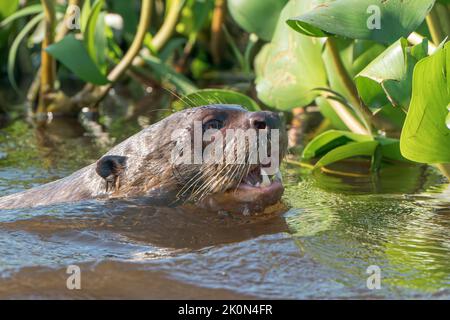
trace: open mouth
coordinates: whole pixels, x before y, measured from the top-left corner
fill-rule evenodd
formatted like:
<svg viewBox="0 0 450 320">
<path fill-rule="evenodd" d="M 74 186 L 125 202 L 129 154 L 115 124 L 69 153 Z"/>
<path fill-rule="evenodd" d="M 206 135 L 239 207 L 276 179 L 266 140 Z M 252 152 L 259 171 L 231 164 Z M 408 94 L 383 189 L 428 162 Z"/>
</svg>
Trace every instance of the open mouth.
<svg viewBox="0 0 450 320">
<path fill-rule="evenodd" d="M 248 175 L 244 177 L 238 187 L 239 188 L 255 188 L 264 189 L 269 187 L 273 185 L 273 184 L 282 183 L 282 176 L 278 167 L 274 175 L 268 173 L 269 170 L 262 166 L 256 166 L 255 168 L 249 171 Z"/>
<path fill-rule="evenodd" d="M 281 173 L 279 169 L 273 174 L 268 174 L 268 169 L 258 165 L 249 171 L 249 172 L 241 181 L 237 187 L 230 188 L 226 192 L 213 194 L 201 202 L 205 208 L 213 210 L 224 210 L 230 212 L 240 213 L 259 212 L 263 212 L 268 207 L 277 204 L 282 196 L 284 190 Z"/>
</svg>

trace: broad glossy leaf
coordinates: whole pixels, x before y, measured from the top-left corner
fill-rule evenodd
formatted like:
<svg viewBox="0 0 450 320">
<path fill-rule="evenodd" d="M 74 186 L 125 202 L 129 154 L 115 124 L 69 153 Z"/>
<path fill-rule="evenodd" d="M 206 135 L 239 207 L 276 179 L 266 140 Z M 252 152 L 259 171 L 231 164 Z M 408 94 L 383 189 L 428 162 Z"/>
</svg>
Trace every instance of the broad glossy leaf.
<svg viewBox="0 0 450 320">
<path fill-rule="evenodd" d="M 352 142 L 358 142 L 373 141 L 372 136 L 353 133 L 348 131 L 334 130 L 328 130 L 313 139 L 305 148 L 301 157 L 305 159 L 310 159 L 316 157 L 321 156 L 327 153 L 336 148 Z"/>
<path fill-rule="evenodd" d="M 281 14 L 272 41 L 262 49 L 256 58 L 255 64 L 256 80 L 256 87 L 258 98 L 268 105 L 279 109 L 286 110 L 307 105 L 317 97 L 318 93 L 312 89 L 327 86 L 326 74 L 321 55 L 322 47 L 320 40 L 302 35 L 289 28 L 284 21 L 292 15 L 307 11 L 313 4 L 313 0 L 295 0 L 288 2 Z"/>
<path fill-rule="evenodd" d="M 283 8 L 288 1 L 286 0 L 228 0 L 227 3 L 229 12 L 238 25 L 246 31 L 250 33 L 255 33 L 258 37 L 267 41 L 271 39 L 278 21 L 280 13 Z"/>
<path fill-rule="evenodd" d="M 445 123 L 449 112 L 448 108 L 450 100 L 450 43 L 447 43 L 444 48 L 439 50 L 432 55 L 420 61 L 416 66 L 414 70 L 412 99 L 401 135 L 400 143 L 402 155 L 406 158 L 416 162 L 429 163 L 450 163 L 450 130 Z"/>
<path fill-rule="evenodd" d="M 261 109 L 254 100 L 247 96 L 239 92 L 234 91 L 230 90 L 220 89 L 202 89 L 204 90 L 199 90 L 184 96 L 181 99 L 174 102 L 173 107 L 177 110 L 192 107 L 204 105 L 215 104 L 232 104 L 239 105 L 244 107 L 250 111 L 257 111 Z"/>
<path fill-rule="evenodd" d="M 103 75 L 89 55 L 82 41 L 76 39 L 71 33 L 65 37 L 60 41 L 48 47 L 46 51 L 63 64 L 76 75 L 81 79 L 87 82 L 99 85 L 103 85 L 108 83 L 108 79 Z"/>
<path fill-rule="evenodd" d="M 315 102 L 319 108 L 320 111 L 322 115 L 330 121 L 334 129 L 343 130 L 348 130 L 348 128 L 338 115 L 334 110 L 325 97 L 316 97 Z"/>
<path fill-rule="evenodd" d="M 315 169 L 325 166 L 338 161 L 349 158 L 359 156 L 373 156 L 378 145 L 378 141 L 373 141 L 353 142 L 349 143 L 338 147 L 325 154 L 315 165 L 314 168 Z"/>
<path fill-rule="evenodd" d="M 407 39 L 401 38 L 382 53 L 358 74 L 355 78 L 355 82 L 359 93 L 365 104 L 374 111 L 379 108 L 389 103 L 397 107 L 401 107 L 407 109 L 410 101 L 412 86 L 412 76 L 414 67 L 418 60 L 426 56 L 427 48 L 427 43 L 422 44 L 412 47 L 408 47 Z"/>
<path fill-rule="evenodd" d="M 323 37 L 331 34 L 338 35 L 354 39 L 366 39 L 388 44 L 392 43 L 401 37 L 406 37 L 422 23 L 436 0 L 345 0 L 329 1 L 324 1 L 308 12 L 299 15 L 286 21 L 290 26 L 297 31 L 310 36 Z M 380 17 L 380 24 L 376 25 L 376 17 Z"/>
</svg>

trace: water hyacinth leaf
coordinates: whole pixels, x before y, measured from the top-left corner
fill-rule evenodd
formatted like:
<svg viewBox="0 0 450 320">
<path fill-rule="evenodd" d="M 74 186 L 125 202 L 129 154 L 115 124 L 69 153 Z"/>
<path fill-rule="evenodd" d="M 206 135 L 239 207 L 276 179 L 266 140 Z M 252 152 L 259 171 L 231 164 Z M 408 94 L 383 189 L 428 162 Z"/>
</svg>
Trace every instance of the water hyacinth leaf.
<svg viewBox="0 0 450 320">
<path fill-rule="evenodd" d="M 296 17 L 286 20 L 290 27 L 299 32 L 309 36 L 322 37 L 330 35 L 338 35 L 354 39 L 358 39 L 373 40 L 381 43 L 390 44 L 402 37 L 406 37 L 418 27 L 423 21 L 433 6 L 435 0 L 341 0 L 337 1 L 325 1 L 311 10 Z"/>
<path fill-rule="evenodd" d="M 386 46 L 372 41 L 362 40 L 355 40 L 353 48 L 353 63 L 352 67 L 353 75 L 355 75 L 362 71 L 365 67 L 377 57 L 385 50 L 386 50 Z"/>
<path fill-rule="evenodd" d="M 373 141 L 373 137 L 369 135 L 365 135 L 353 133 L 348 131 L 334 130 L 329 130 L 314 138 L 305 148 L 302 155 L 302 159 L 310 159 L 315 157 L 319 157 L 325 154 L 338 147 L 354 142 L 358 142 Z"/>
<path fill-rule="evenodd" d="M 406 118 L 406 112 L 399 108 L 394 108 L 391 104 L 387 104 L 376 111 L 374 113 L 374 118 L 383 119 L 388 119 L 390 124 L 394 125 L 397 130 L 400 130 L 403 126 L 404 122 Z"/>
<path fill-rule="evenodd" d="M 450 99 L 450 43 L 447 43 L 444 48 L 436 52 L 432 55 L 420 61 L 415 68 L 413 78 L 413 89 L 411 103 L 409 108 L 401 135 L 400 142 L 401 152 L 404 157 L 413 161 L 424 163 L 450 163 L 450 130 L 446 123 L 449 112 L 448 108 Z"/>
<path fill-rule="evenodd" d="M 343 130 L 348 130 L 348 128 L 342 120 L 332 107 L 326 98 L 322 97 L 316 97 L 315 102 L 319 108 L 320 113 L 327 119 L 329 120 L 331 124 L 334 129 Z"/>
<path fill-rule="evenodd" d="M 191 107 L 212 104 L 229 104 L 240 105 L 244 107 L 250 111 L 257 111 L 261 109 L 254 100 L 247 96 L 239 92 L 234 91 L 230 90 L 220 89 L 203 89 L 189 94 L 174 102 L 173 107 L 177 110 L 184 109 L 187 107 Z"/>
<path fill-rule="evenodd" d="M 304 12 L 313 6 L 314 0 L 294 0 L 287 3 L 281 13 L 272 41 L 262 49 L 256 58 L 255 64 L 256 82 L 256 87 L 258 98 L 268 105 L 282 110 L 286 110 L 307 105 L 317 97 L 319 93 L 313 89 L 327 86 L 327 82 L 325 70 L 321 56 L 322 46 L 320 40 L 302 35 L 289 28 L 284 21 L 293 14 Z"/>
<path fill-rule="evenodd" d="M 274 0 L 270 1 L 254 0 L 228 0 L 227 3 L 230 14 L 236 23 L 247 32 L 256 34 L 260 38 L 267 41 L 270 41 L 274 32 L 281 11 L 286 4 L 288 0 Z"/>
<path fill-rule="evenodd" d="M 325 154 L 315 165 L 313 169 L 317 169 L 335 162 L 337 162 L 348 158 L 360 156 L 373 156 L 379 143 L 372 140 L 373 141 L 353 142 L 349 143 L 338 147 Z"/>
<path fill-rule="evenodd" d="M 56 59 L 63 64 L 77 76 L 84 81 L 99 85 L 103 85 L 109 82 L 107 78 L 100 71 L 89 55 L 82 41 L 76 39 L 71 33 L 65 37 L 60 41 L 47 47 L 46 51 Z"/>
<path fill-rule="evenodd" d="M 389 47 L 367 66 L 355 77 L 355 81 L 359 94 L 366 105 L 374 111 L 389 103 L 397 107 L 401 107 L 407 109 L 410 101 L 412 86 L 412 76 L 414 67 L 418 60 L 426 56 L 427 49 L 423 48 L 428 46 L 426 42 L 410 48 L 406 39 L 401 38 Z"/>
</svg>

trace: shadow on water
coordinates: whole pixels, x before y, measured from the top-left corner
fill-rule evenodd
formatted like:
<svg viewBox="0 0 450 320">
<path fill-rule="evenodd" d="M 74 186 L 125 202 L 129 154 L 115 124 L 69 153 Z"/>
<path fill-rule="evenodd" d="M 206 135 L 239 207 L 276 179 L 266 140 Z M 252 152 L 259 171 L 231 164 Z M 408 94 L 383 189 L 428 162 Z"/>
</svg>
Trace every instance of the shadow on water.
<svg viewBox="0 0 450 320">
<path fill-rule="evenodd" d="M 403 298 L 450 298 L 450 235 L 450 190 L 433 169 L 417 166 L 384 166 L 378 176 L 366 176 L 364 165 L 350 165 L 358 175 L 353 177 L 329 174 L 323 174 L 313 177 L 289 166 L 284 167 L 286 191 L 283 199 L 289 210 L 281 208 L 278 214 L 252 217 L 209 213 L 183 208 L 165 208 L 139 204 L 132 201 L 89 201 L 38 208 L 0 211 L 0 298 L 26 297 L 133 298 Z M 54 120 L 45 130 L 34 128 L 22 121 L 16 121 L 0 131 L 0 196 L 12 193 L 60 178 L 96 160 L 108 147 L 86 133 L 76 121 L 72 122 Z M 82 271 L 82 290 L 72 291 L 66 289 L 66 267 L 71 264 L 78 264 Z M 120 126 L 136 131 L 142 126 L 134 116 L 130 126 L 110 120 L 108 133 L 118 142 L 131 133 L 121 134 Z M 381 268 L 382 286 L 381 290 L 369 290 L 366 285 L 367 269 L 372 264 Z M 330 168 L 339 173 L 346 168 L 337 166 Z"/>
</svg>

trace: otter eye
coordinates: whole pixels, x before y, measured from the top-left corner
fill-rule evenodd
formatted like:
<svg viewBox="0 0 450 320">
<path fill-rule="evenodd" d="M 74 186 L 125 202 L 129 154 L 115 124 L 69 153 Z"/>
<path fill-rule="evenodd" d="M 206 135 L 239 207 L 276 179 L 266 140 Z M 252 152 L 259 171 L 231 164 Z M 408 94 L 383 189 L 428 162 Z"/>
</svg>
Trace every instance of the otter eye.
<svg viewBox="0 0 450 320">
<path fill-rule="evenodd" d="M 213 119 L 208 121 L 203 124 L 203 131 L 205 131 L 211 129 L 215 129 L 219 130 L 220 129 L 223 127 L 223 123 L 221 120 L 215 119 Z"/>
</svg>

